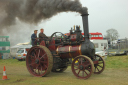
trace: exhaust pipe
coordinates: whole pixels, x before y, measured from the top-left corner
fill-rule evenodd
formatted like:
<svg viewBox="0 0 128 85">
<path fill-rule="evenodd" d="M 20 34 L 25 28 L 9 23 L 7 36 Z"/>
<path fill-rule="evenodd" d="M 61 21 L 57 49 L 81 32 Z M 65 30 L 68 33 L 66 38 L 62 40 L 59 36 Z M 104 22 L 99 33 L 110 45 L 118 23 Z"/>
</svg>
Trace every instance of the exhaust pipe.
<svg viewBox="0 0 128 85">
<path fill-rule="evenodd" d="M 85 41 L 89 41 L 89 33 L 88 20 L 88 15 L 90 14 L 83 14 L 81 15 L 82 17 L 83 23 L 83 27 L 84 33 Z"/>
</svg>

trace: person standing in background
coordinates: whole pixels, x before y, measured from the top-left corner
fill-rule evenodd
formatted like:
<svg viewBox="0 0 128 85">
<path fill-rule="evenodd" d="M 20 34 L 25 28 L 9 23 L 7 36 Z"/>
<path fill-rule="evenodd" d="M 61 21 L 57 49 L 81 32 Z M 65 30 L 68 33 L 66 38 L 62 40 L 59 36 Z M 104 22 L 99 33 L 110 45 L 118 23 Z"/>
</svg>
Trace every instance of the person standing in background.
<svg viewBox="0 0 128 85">
<path fill-rule="evenodd" d="M 34 32 L 31 36 L 31 42 L 32 46 L 35 46 L 34 42 L 36 41 L 37 37 L 37 31 L 39 30 L 34 30 Z"/>
</svg>

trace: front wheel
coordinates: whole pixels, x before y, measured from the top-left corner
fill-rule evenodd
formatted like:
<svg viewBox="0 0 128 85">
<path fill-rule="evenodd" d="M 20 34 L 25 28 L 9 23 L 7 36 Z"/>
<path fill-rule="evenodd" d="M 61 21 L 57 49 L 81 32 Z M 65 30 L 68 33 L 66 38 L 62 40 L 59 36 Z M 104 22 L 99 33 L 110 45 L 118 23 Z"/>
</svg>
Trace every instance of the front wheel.
<svg viewBox="0 0 128 85">
<path fill-rule="evenodd" d="M 73 74 L 78 78 L 82 79 L 86 79 L 90 77 L 94 71 L 94 65 L 92 61 L 89 57 L 82 55 L 78 56 L 73 60 L 71 67 Z"/>
</svg>

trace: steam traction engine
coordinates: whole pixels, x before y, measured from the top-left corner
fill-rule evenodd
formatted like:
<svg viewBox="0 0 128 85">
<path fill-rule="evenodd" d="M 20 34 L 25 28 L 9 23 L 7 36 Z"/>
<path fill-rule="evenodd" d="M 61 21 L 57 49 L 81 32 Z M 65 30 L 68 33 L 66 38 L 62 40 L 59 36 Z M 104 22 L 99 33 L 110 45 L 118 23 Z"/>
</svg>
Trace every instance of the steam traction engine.
<svg viewBox="0 0 128 85">
<path fill-rule="evenodd" d="M 90 77 L 92 74 L 92 73 L 96 74 L 100 74 L 104 70 L 105 66 L 105 63 L 101 56 L 95 54 L 95 49 L 94 45 L 89 39 L 88 20 L 88 14 L 83 14 L 82 17 L 83 21 L 84 33 L 84 38 L 81 33 L 80 27 L 76 26 L 76 29 L 73 31 L 71 28 L 69 35 L 70 36 L 67 36 L 60 32 L 56 32 L 52 34 L 50 39 L 44 40 L 46 45 L 44 47 L 41 41 L 40 45 L 33 46 L 28 52 L 26 58 L 26 65 L 29 72 L 33 75 L 39 77 L 48 75 L 51 71 L 54 72 L 62 72 L 66 70 L 68 66 L 68 63 L 70 58 L 74 58 L 73 63 L 72 61 L 71 67 L 73 74 L 77 77 L 82 79 L 86 79 Z"/>
</svg>

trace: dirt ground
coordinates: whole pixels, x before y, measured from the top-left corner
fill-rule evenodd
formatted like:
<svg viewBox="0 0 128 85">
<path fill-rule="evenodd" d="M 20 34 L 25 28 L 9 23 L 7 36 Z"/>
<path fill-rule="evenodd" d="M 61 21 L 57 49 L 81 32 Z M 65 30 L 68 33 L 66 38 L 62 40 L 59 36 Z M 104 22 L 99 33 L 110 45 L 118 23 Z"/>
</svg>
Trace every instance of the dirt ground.
<svg viewBox="0 0 128 85">
<path fill-rule="evenodd" d="M 65 72 L 61 73 L 55 73 L 51 72 L 47 77 L 35 77 L 31 75 L 28 71 L 26 67 L 26 62 L 24 61 L 18 61 L 14 59 L 10 59 L 12 60 L 0 60 L 0 79 L 2 79 L 3 73 L 3 68 L 4 64 L 6 67 L 6 71 L 7 77 L 10 79 L 8 80 L 0 80 L 0 85 L 128 85 L 128 68 L 112 68 L 106 67 L 106 68 L 103 73 L 96 75 L 98 74 L 93 74 L 89 79 L 85 80 L 79 79 L 74 76 L 71 70 L 71 69 L 70 65 L 67 70 Z M 107 60 L 106 64 L 110 63 Z"/>
</svg>

